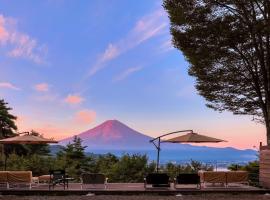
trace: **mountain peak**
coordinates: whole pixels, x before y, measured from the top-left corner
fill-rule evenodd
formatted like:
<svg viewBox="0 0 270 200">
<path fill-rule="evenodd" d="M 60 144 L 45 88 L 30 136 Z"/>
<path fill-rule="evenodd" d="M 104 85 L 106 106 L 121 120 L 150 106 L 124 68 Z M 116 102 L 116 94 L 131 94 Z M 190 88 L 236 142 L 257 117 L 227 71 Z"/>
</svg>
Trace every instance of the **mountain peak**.
<svg viewBox="0 0 270 200">
<path fill-rule="evenodd" d="M 137 148 L 141 146 L 145 146 L 149 147 L 149 143 L 150 137 L 138 132 L 135 130 L 129 127 L 123 123 L 115 119 L 111 119 L 113 120 L 108 120 L 97 126 L 80 134 L 76 136 L 80 137 L 89 148 L 93 147 L 101 149 L 104 148 L 115 148 L 113 147 L 122 148 L 126 148 L 128 147 L 133 148 Z M 73 138 L 69 138 L 62 140 L 62 143 L 66 143 L 72 139 Z"/>
</svg>

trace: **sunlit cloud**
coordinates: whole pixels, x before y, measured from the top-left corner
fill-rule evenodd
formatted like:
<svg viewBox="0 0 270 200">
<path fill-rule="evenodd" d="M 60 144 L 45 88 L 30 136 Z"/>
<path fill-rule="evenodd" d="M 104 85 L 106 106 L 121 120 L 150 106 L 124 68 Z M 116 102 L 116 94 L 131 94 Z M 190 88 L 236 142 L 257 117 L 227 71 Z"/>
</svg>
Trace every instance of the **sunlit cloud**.
<svg viewBox="0 0 270 200">
<path fill-rule="evenodd" d="M 36 84 L 34 87 L 35 90 L 41 92 L 45 92 L 49 91 L 49 85 L 46 83 L 38 83 L 40 84 Z"/>
<path fill-rule="evenodd" d="M 64 99 L 65 102 L 71 105 L 74 105 L 82 103 L 84 101 L 84 97 L 83 99 L 80 95 L 72 94 L 74 95 L 70 94 Z"/>
<path fill-rule="evenodd" d="M 120 81 L 125 79 L 129 76 L 136 72 L 141 70 L 142 68 L 141 66 L 137 66 L 135 67 L 131 67 L 127 69 L 122 72 L 116 77 L 115 77 L 114 81 Z"/>
<path fill-rule="evenodd" d="M 40 45 L 37 41 L 37 40 L 26 34 L 19 31 L 16 26 L 17 22 L 15 19 L 8 17 L 4 17 L 4 16 L 0 14 L 0 44 L 8 48 L 7 56 L 17 58 L 22 58 L 30 60 L 38 64 L 45 64 L 46 62 L 45 58 L 47 54 L 47 48 L 45 44 Z"/>
<path fill-rule="evenodd" d="M 17 87 L 11 83 L 7 82 L 0 82 L 0 88 L 2 88 L 14 90 L 19 90 L 21 89 Z"/>
<path fill-rule="evenodd" d="M 106 67 L 107 62 L 112 60 L 143 43 L 144 42 L 156 36 L 161 34 L 166 33 L 166 29 L 168 26 L 168 20 L 165 12 L 163 9 L 159 9 L 143 17 L 137 21 L 135 25 L 131 30 L 125 37 L 114 43 L 110 43 L 103 53 L 99 57 L 95 64 L 90 70 L 88 75 L 91 76 L 98 72 L 100 70 Z"/>
<path fill-rule="evenodd" d="M 75 114 L 74 118 L 75 122 L 77 122 L 81 124 L 89 124 L 95 121 L 96 116 L 96 112 L 91 110 L 86 109 L 84 110 L 79 111 Z"/>
</svg>

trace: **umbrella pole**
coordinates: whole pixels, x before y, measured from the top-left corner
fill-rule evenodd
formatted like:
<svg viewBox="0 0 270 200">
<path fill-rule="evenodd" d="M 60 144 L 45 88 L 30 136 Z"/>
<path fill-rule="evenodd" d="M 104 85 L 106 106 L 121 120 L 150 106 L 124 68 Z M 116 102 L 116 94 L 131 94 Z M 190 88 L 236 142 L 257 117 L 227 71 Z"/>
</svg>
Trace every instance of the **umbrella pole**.
<svg viewBox="0 0 270 200">
<path fill-rule="evenodd" d="M 160 138 L 158 138 L 158 144 L 157 151 L 158 149 L 157 157 L 157 161 L 156 168 L 158 174 L 159 171 L 159 166 L 160 152 Z"/>
</svg>

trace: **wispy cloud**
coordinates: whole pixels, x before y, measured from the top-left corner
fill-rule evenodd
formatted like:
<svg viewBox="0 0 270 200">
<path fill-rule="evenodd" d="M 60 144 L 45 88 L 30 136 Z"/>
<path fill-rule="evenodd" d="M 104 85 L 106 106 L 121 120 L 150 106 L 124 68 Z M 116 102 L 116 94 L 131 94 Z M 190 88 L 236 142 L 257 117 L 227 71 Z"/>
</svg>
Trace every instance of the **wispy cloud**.
<svg viewBox="0 0 270 200">
<path fill-rule="evenodd" d="M 141 70 L 143 67 L 141 66 L 137 66 L 135 67 L 131 67 L 127 69 L 122 72 L 116 77 L 115 77 L 114 81 L 120 81 L 125 79 L 132 74 L 136 72 Z"/>
<path fill-rule="evenodd" d="M 166 52 L 170 51 L 174 49 L 171 39 L 171 38 L 167 40 L 161 44 L 160 49 L 161 52 Z"/>
<path fill-rule="evenodd" d="M 77 112 L 76 111 L 74 118 L 75 122 L 82 124 L 89 124 L 95 121 L 96 116 L 96 112 L 92 110 L 86 109 L 82 110 L 81 110 Z"/>
<path fill-rule="evenodd" d="M 11 83 L 7 82 L 0 82 L 0 88 L 3 88 L 15 90 L 19 90 L 21 89 L 17 87 Z"/>
<path fill-rule="evenodd" d="M 64 100 L 65 102 L 71 105 L 74 105 L 82 103 L 84 101 L 84 97 L 83 99 L 80 95 L 73 94 L 69 94 Z"/>
<path fill-rule="evenodd" d="M 47 48 L 45 44 L 40 45 L 37 41 L 37 40 L 26 34 L 19 31 L 16 26 L 17 22 L 15 19 L 8 17 L 4 17 L 4 16 L 0 14 L 0 45 L 5 46 L 9 49 L 6 56 L 20 58 L 24 58 L 32 61 L 38 64 L 45 64 L 46 62 L 45 58 L 47 54 Z"/>
<path fill-rule="evenodd" d="M 35 90 L 41 92 L 45 92 L 49 91 L 49 85 L 46 83 L 38 83 L 40 84 L 36 84 L 34 87 Z"/>
<path fill-rule="evenodd" d="M 132 49 L 146 41 L 160 34 L 165 33 L 166 28 L 168 25 L 167 17 L 165 12 L 163 9 L 159 9 L 143 17 L 137 21 L 135 25 L 131 30 L 125 37 L 114 43 L 110 43 L 103 53 L 99 57 L 93 67 L 89 70 L 88 76 L 92 76 L 100 70 L 106 67 L 107 62 L 112 60 L 123 54 L 129 50 Z"/>
</svg>

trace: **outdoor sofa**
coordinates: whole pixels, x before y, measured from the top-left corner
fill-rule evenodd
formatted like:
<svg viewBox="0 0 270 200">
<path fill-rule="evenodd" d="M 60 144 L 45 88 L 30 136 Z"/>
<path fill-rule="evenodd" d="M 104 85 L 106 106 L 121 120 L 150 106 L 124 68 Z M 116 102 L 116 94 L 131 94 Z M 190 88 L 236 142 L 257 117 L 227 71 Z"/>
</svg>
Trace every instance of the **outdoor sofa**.
<svg viewBox="0 0 270 200">
<path fill-rule="evenodd" d="M 182 184 L 187 185 L 195 185 L 198 187 L 196 188 L 201 188 L 200 179 L 200 175 L 199 177 L 198 173 L 181 173 L 179 174 L 178 175 L 178 176 L 174 178 L 174 188 L 177 189 L 177 186 Z"/>
<path fill-rule="evenodd" d="M 200 182 L 202 183 L 205 188 L 207 182 L 208 183 L 213 183 L 211 184 L 219 183 L 225 186 L 226 188 L 231 183 L 247 183 L 248 185 L 248 172 L 244 171 L 200 171 L 199 174 L 200 178 Z"/>
<path fill-rule="evenodd" d="M 12 186 L 21 185 L 28 185 L 30 190 L 32 186 L 32 171 L 0 171 L 0 181 L 1 185 L 3 185 L 8 189 L 12 187 Z"/>
<path fill-rule="evenodd" d="M 103 186 L 105 190 L 106 188 L 107 190 L 107 185 L 108 179 L 104 174 L 98 173 L 83 173 L 81 176 L 81 189 L 84 189 L 86 185 L 87 186 L 91 186 L 94 187 L 99 186 Z"/>
<path fill-rule="evenodd" d="M 165 173 L 151 173 L 147 175 L 144 179 L 144 188 L 148 188 L 149 184 L 150 185 L 153 187 L 166 187 L 164 188 L 170 187 L 170 177 Z"/>
</svg>

